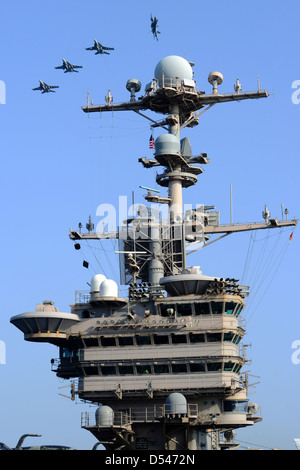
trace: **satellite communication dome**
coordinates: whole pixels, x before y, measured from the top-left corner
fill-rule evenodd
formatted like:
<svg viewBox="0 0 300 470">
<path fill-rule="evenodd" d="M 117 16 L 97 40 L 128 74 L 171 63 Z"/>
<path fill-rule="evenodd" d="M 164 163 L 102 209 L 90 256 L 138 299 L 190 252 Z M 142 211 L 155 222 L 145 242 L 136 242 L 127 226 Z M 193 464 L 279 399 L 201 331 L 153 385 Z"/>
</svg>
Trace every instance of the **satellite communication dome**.
<svg viewBox="0 0 300 470">
<path fill-rule="evenodd" d="M 95 274 L 91 280 L 90 286 L 91 288 L 91 292 L 99 292 L 100 286 L 103 281 L 106 280 L 106 276 L 102 274 Z"/>
<path fill-rule="evenodd" d="M 110 279 L 107 279 L 103 281 L 100 286 L 100 297 L 118 297 L 118 287 L 116 283 L 116 282 Z"/>
<path fill-rule="evenodd" d="M 175 84 L 178 79 L 181 81 L 184 80 L 193 80 L 193 71 L 191 66 L 189 62 L 185 59 L 179 56 L 172 55 L 164 58 L 160 60 L 155 69 L 154 76 L 159 82 L 161 84 L 162 80 L 166 80 L 166 84 L 172 80 Z"/>
</svg>

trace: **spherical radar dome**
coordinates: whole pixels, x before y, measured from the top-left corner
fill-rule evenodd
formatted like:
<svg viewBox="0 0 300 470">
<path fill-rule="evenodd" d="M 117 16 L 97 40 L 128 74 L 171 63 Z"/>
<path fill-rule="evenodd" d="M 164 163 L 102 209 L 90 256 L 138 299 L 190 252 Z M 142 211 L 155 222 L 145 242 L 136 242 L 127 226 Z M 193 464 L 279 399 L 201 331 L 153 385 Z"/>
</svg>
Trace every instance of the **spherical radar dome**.
<svg viewBox="0 0 300 470">
<path fill-rule="evenodd" d="M 164 58 L 160 60 L 155 69 L 154 75 L 155 79 L 161 81 L 164 76 L 165 80 L 171 79 L 175 82 L 177 79 L 182 80 L 193 80 L 193 71 L 191 66 L 189 62 L 185 59 L 179 56 L 172 55 Z"/>
</svg>

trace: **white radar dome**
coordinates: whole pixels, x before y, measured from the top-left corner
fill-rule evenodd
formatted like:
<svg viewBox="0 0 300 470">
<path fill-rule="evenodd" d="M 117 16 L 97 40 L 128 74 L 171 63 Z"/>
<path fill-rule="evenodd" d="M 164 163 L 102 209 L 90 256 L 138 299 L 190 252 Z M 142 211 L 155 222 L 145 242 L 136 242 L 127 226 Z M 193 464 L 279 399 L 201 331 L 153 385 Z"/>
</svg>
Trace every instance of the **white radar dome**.
<svg viewBox="0 0 300 470">
<path fill-rule="evenodd" d="M 113 409 L 108 406 L 103 405 L 96 410 L 95 416 L 97 425 L 102 426 L 112 426 L 114 421 L 114 413 Z"/>
<path fill-rule="evenodd" d="M 177 79 L 181 80 L 193 80 L 193 71 L 191 66 L 189 62 L 185 59 L 179 56 L 172 55 L 164 58 L 160 60 L 155 69 L 154 76 L 161 84 L 162 79 L 169 81 L 170 79 L 176 83 Z"/>
<path fill-rule="evenodd" d="M 100 297 L 118 297 L 118 286 L 115 281 L 114 281 L 110 279 L 107 279 L 103 281 L 100 286 Z"/>
<path fill-rule="evenodd" d="M 91 280 L 90 288 L 91 292 L 99 292 L 100 287 L 103 281 L 106 280 L 106 276 L 102 274 L 96 274 Z"/>
</svg>

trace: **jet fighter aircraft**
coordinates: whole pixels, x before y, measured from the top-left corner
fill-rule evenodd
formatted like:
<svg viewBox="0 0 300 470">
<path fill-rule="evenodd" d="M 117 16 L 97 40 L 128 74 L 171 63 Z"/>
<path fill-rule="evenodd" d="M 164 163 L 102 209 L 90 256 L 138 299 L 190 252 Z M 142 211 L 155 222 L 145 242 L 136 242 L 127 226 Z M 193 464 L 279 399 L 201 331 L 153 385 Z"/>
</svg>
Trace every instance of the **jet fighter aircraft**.
<svg viewBox="0 0 300 470">
<path fill-rule="evenodd" d="M 158 41 L 158 37 L 157 35 L 161 33 L 157 30 L 158 23 L 158 19 L 155 15 L 154 19 L 151 14 L 151 29 L 154 36 Z"/>
<path fill-rule="evenodd" d="M 98 54 L 106 54 L 111 55 L 107 52 L 104 51 L 108 50 L 114 50 L 114 48 L 106 47 L 102 45 L 95 39 L 94 40 L 94 46 L 92 47 L 86 48 L 86 50 L 96 50 L 95 55 Z"/>
<path fill-rule="evenodd" d="M 34 90 L 39 90 L 43 93 L 42 94 L 50 92 L 55 92 L 51 89 L 54 88 L 59 88 L 59 86 L 55 86 L 49 85 L 40 80 L 39 79 L 40 86 L 36 88 L 31 89 Z"/>
<path fill-rule="evenodd" d="M 74 69 L 78 68 L 82 68 L 82 66 L 74 65 L 70 63 L 63 58 L 63 60 L 62 58 L 63 64 L 60 66 L 55 67 L 55 69 L 62 69 L 66 71 L 63 73 L 72 72 L 78 72 L 78 71 Z"/>
</svg>

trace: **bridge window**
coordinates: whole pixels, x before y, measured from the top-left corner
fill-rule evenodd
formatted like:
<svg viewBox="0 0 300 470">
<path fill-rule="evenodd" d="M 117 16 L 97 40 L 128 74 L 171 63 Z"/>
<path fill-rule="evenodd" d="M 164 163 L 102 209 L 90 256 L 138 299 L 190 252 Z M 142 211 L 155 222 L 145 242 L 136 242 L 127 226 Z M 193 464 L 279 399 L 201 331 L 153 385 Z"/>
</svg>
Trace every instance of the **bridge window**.
<svg viewBox="0 0 300 470">
<path fill-rule="evenodd" d="M 195 303 L 194 308 L 195 306 L 195 314 L 197 315 L 210 314 L 210 308 L 209 303 Z"/>
<path fill-rule="evenodd" d="M 172 335 L 172 343 L 175 344 L 180 344 L 187 343 L 187 339 L 186 335 L 181 335 L 179 334 L 175 335 L 176 334 Z"/>
<path fill-rule="evenodd" d="M 194 343 L 203 342 L 205 341 L 205 337 L 204 334 L 194 333 L 190 333 L 190 343 Z"/>
<path fill-rule="evenodd" d="M 169 339 L 168 335 L 154 335 L 154 343 L 157 345 L 169 344 Z"/>
<path fill-rule="evenodd" d="M 223 310 L 223 302 L 211 302 L 212 312 L 214 314 L 222 314 Z"/>
<path fill-rule="evenodd" d="M 154 367 L 154 372 L 157 374 L 168 374 L 169 372 L 169 370 L 168 365 L 164 364 L 155 364 Z"/>
<path fill-rule="evenodd" d="M 192 315 L 192 308 L 191 304 L 177 304 L 177 316 L 188 316 Z"/>
<path fill-rule="evenodd" d="M 224 342 L 231 342 L 233 339 L 234 335 L 235 334 L 231 332 L 228 332 L 224 333 Z"/>
<path fill-rule="evenodd" d="M 224 400 L 223 402 L 223 406 L 224 412 L 239 413 L 246 413 L 248 408 L 248 401 L 244 401 L 240 400 L 241 401 L 235 400 Z"/>
<path fill-rule="evenodd" d="M 225 362 L 224 365 L 224 371 L 232 371 L 233 368 L 235 364 L 232 362 Z"/>
<path fill-rule="evenodd" d="M 175 373 L 183 373 L 187 372 L 187 369 L 186 364 L 172 364 L 172 372 Z"/>
<path fill-rule="evenodd" d="M 239 335 L 235 335 L 233 341 L 233 343 L 238 344 L 239 344 L 240 340 L 241 340 L 241 336 Z"/>
<path fill-rule="evenodd" d="M 87 376 L 94 375 L 98 375 L 99 371 L 98 373 L 98 368 L 96 367 L 91 366 L 89 367 L 84 367 L 84 371 Z"/>
<path fill-rule="evenodd" d="M 224 313 L 227 314 L 232 315 L 234 310 L 236 306 L 236 303 L 232 302 L 226 302 L 225 305 L 225 309 Z"/>
<path fill-rule="evenodd" d="M 122 346 L 129 346 L 133 345 L 133 337 L 131 336 L 126 337 L 124 336 L 125 337 L 120 336 L 118 339 L 119 341 L 119 345 Z"/>
<path fill-rule="evenodd" d="M 99 342 L 97 337 L 93 338 L 94 337 L 90 337 L 88 338 L 84 338 L 84 342 L 86 347 L 97 347 L 99 346 Z"/>
<path fill-rule="evenodd" d="M 206 338 L 207 338 L 207 342 L 220 342 L 221 340 L 221 333 L 207 333 Z"/>
<path fill-rule="evenodd" d="M 125 366 L 119 366 L 119 374 L 122 375 L 129 375 L 133 374 L 133 366 L 127 365 L 123 365 Z"/>
<path fill-rule="evenodd" d="M 239 372 L 242 367 L 242 365 L 240 364 L 236 364 L 233 370 L 233 372 L 238 373 L 239 373 Z"/>
<path fill-rule="evenodd" d="M 137 374 L 150 374 L 151 372 L 151 364 L 147 364 L 145 365 L 138 365 L 136 366 Z"/>
<path fill-rule="evenodd" d="M 102 366 L 101 371 L 102 371 L 102 375 L 104 376 L 111 375 L 116 375 L 116 367 L 114 366 Z"/>
<path fill-rule="evenodd" d="M 222 369 L 222 363 L 220 362 L 214 362 L 210 363 L 207 363 L 207 370 L 210 371 L 221 371 Z"/>
<path fill-rule="evenodd" d="M 171 316 L 175 316 L 175 305 L 173 304 L 162 304 L 164 303 L 160 304 L 161 314 L 161 316 L 167 317 Z"/>
<path fill-rule="evenodd" d="M 190 363 L 190 372 L 205 372 L 205 367 L 204 363 Z"/>
<path fill-rule="evenodd" d="M 151 345 L 151 338 L 152 337 L 148 336 L 137 335 L 136 337 L 136 341 L 137 345 L 141 346 L 142 345 Z"/>
<path fill-rule="evenodd" d="M 234 314 L 234 316 L 238 317 L 243 309 L 243 305 L 241 304 L 240 306 L 239 304 Z"/>
<path fill-rule="evenodd" d="M 102 346 L 115 346 L 116 344 L 115 338 L 113 337 L 101 337 L 101 340 Z"/>
</svg>

